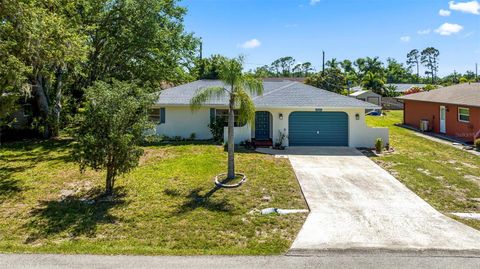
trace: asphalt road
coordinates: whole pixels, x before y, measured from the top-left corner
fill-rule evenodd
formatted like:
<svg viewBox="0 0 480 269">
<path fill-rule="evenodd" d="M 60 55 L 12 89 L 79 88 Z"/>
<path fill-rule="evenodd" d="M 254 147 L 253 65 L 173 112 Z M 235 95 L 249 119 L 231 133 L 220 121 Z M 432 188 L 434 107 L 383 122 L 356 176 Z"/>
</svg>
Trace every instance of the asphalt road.
<svg viewBox="0 0 480 269">
<path fill-rule="evenodd" d="M 447 257 L 405 256 L 394 254 L 378 254 L 346 255 L 336 254 L 321 256 L 258 256 L 254 257 L 248 256 L 124 256 L 69 255 L 9 254 L 0 254 L 0 268 L 17 269 L 58 269 L 62 268 L 77 269 L 98 269 L 102 268 L 129 269 L 158 268 L 167 268 L 171 269 L 184 268 L 200 269 L 206 268 L 210 269 L 223 268 L 233 269 L 248 268 L 276 269 L 281 268 L 326 268 L 333 269 L 340 268 L 344 269 L 353 268 L 380 268 L 384 269 L 395 268 L 453 268 L 457 269 L 470 268 L 480 268 L 480 258 L 458 257 Z"/>
</svg>

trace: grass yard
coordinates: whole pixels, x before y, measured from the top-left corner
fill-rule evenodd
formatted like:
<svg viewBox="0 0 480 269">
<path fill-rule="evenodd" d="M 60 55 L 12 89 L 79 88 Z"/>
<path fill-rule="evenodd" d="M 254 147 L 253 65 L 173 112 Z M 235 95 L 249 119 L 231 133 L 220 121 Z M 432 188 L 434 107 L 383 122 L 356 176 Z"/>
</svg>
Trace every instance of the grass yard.
<svg viewBox="0 0 480 269">
<path fill-rule="evenodd" d="M 480 213 L 480 157 L 449 146 L 422 138 L 413 133 L 415 132 L 393 125 L 397 123 L 402 123 L 403 111 L 387 111 L 387 116 L 379 117 L 367 117 L 367 121 L 370 126 L 389 127 L 390 131 L 390 144 L 395 149 L 395 153 L 381 157 L 374 157 L 373 160 L 387 170 L 414 192 L 441 212 L 447 215 L 452 212 L 465 212 Z M 475 228 L 480 230 L 480 221 L 469 220 L 456 219 Z"/>
<path fill-rule="evenodd" d="M 237 153 L 237 170 L 247 174 L 249 180 L 239 189 L 222 189 L 217 191 L 207 200 L 202 198 L 214 187 L 213 178 L 217 173 L 226 172 L 226 153 L 220 145 L 174 145 L 145 147 L 145 153 L 138 168 L 117 180 L 116 189 L 118 196 L 112 201 L 96 199 L 104 186 L 104 174 L 91 171 L 81 174 L 78 167 L 70 158 L 71 142 L 64 140 L 54 141 L 32 141 L 2 145 L 0 151 L 0 252 L 34 252 L 112 254 L 163 254 L 182 255 L 205 254 L 280 254 L 288 249 L 304 221 L 306 214 L 283 215 L 261 215 L 252 211 L 268 207 L 289 208 L 307 208 L 289 161 L 251 152 Z"/>
</svg>

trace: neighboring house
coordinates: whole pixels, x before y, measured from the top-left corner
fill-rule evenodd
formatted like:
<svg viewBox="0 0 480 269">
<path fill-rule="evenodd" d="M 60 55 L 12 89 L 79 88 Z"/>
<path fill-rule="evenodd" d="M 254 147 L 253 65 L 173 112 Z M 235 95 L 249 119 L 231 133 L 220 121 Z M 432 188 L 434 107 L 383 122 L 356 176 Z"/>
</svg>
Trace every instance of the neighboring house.
<svg viewBox="0 0 480 269">
<path fill-rule="evenodd" d="M 353 93 L 349 94 L 349 96 L 357 99 L 360 100 L 368 102 L 378 106 L 381 106 L 382 102 L 382 96 L 370 90 L 363 90 L 361 91 L 357 91 Z"/>
<path fill-rule="evenodd" d="M 392 86 L 396 87 L 396 92 L 401 93 L 403 93 L 411 89 L 412 88 L 423 88 L 427 85 L 425 84 L 409 84 L 395 83 L 391 83 L 389 84 L 385 84 L 385 87 Z M 356 86 L 352 88 L 351 87 L 350 91 L 353 92 L 363 91 L 364 90 L 362 86 Z"/>
<path fill-rule="evenodd" d="M 389 84 L 385 84 L 385 87 L 393 86 L 396 87 L 396 92 L 401 93 L 403 93 L 413 88 L 423 88 L 427 85 L 425 84 L 411 84 L 395 83 L 391 83 Z"/>
<path fill-rule="evenodd" d="M 444 134 L 455 137 L 466 142 L 472 142 L 475 137 L 479 137 L 480 125 L 480 83 L 465 83 L 441 88 L 426 92 L 422 92 L 399 97 L 404 103 L 404 123 L 419 129 L 421 120 L 428 120 L 431 131 Z"/>
<path fill-rule="evenodd" d="M 263 95 L 252 97 L 257 110 L 254 123 L 235 127 L 235 144 L 248 140 L 278 142 L 283 133 L 287 137 L 282 143 L 286 146 L 332 146 L 373 147 L 376 138 L 382 138 L 384 143 L 388 143 L 388 128 L 369 128 L 365 122 L 365 109 L 379 109 L 378 106 L 297 82 L 287 81 L 263 81 L 264 91 Z M 188 138 L 194 132 L 197 139 L 212 139 L 212 134 L 207 126 L 216 119 L 227 117 L 228 107 L 227 97 L 220 97 L 209 100 L 200 110 L 191 111 L 190 101 L 200 89 L 215 86 L 224 86 L 223 82 L 216 80 L 200 80 L 162 91 L 159 99 L 155 106 L 159 115 L 159 124 L 156 129 L 157 134 L 172 137 L 178 136 Z M 224 138 L 228 133 L 224 127 Z"/>
</svg>

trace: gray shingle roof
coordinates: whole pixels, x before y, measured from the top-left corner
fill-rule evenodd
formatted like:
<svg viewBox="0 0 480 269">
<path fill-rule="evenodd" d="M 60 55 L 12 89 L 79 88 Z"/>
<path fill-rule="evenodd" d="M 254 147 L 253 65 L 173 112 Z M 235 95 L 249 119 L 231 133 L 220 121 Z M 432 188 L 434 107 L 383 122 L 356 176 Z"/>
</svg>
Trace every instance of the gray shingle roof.
<svg viewBox="0 0 480 269">
<path fill-rule="evenodd" d="M 470 106 L 480 107 L 480 83 L 466 83 L 445 87 L 444 87 L 426 92 L 422 92 L 403 96 L 398 98 L 404 100 L 412 100 L 419 101 L 440 103 L 461 105 Z"/>
<path fill-rule="evenodd" d="M 407 91 L 412 88 L 416 87 L 421 88 L 423 88 L 427 85 L 425 84 L 399 84 L 391 83 L 389 84 L 385 84 L 386 87 L 391 86 L 395 86 L 396 88 L 396 92 L 398 92 L 402 93 Z"/>
<path fill-rule="evenodd" d="M 324 90 L 298 82 L 286 81 L 263 81 L 264 90 L 263 95 L 257 96 L 252 96 L 254 103 L 257 108 L 282 108 L 289 107 L 294 108 L 303 107 L 310 108 L 323 107 L 362 108 L 375 109 L 380 108 L 373 104 Z M 162 91 L 157 102 L 158 105 L 189 105 L 191 100 L 199 90 L 210 87 L 218 86 L 225 87 L 224 82 L 217 80 L 199 80 L 193 82 L 168 89 Z M 211 98 L 205 105 L 228 105 L 227 97 L 221 97 L 219 98 Z"/>
<path fill-rule="evenodd" d="M 395 86 L 396 88 L 396 92 L 402 93 L 414 87 L 423 88 L 427 85 L 425 84 L 411 84 L 393 83 L 388 83 L 390 84 L 385 84 L 385 87 L 391 86 Z M 350 91 L 355 92 L 364 90 L 362 86 L 356 86 L 350 89 L 352 90 Z"/>
<path fill-rule="evenodd" d="M 349 96 L 354 97 L 356 97 L 366 93 L 369 93 L 370 95 L 379 96 L 379 97 L 382 96 L 378 94 L 373 92 L 374 91 L 368 90 L 363 90 L 361 91 L 354 92 L 350 94 L 349 95 Z"/>
</svg>

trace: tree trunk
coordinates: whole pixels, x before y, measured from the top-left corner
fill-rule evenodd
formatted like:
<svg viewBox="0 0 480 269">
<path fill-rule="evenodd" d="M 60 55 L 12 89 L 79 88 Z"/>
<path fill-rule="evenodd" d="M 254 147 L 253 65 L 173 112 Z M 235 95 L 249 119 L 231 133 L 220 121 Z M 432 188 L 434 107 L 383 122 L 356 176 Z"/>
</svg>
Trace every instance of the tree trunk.
<svg viewBox="0 0 480 269">
<path fill-rule="evenodd" d="M 110 196 L 113 195 L 114 183 L 115 178 L 114 170 L 112 166 L 108 166 L 107 168 L 106 185 L 105 194 L 106 196 Z"/>
<path fill-rule="evenodd" d="M 49 103 L 44 83 L 44 79 L 42 75 L 37 75 L 34 80 L 33 84 L 34 92 L 34 97 L 44 125 L 44 132 L 43 136 L 46 138 L 49 138 L 51 133 L 50 126 L 50 124 L 48 124 L 49 110 Z"/>
<path fill-rule="evenodd" d="M 419 82 L 419 77 L 420 79 L 419 74 L 419 63 L 418 60 L 416 64 L 417 70 L 417 82 Z"/>
<path fill-rule="evenodd" d="M 52 135 L 55 137 L 59 135 L 60 123 L 60 119 L 62 107 L 62 102 L 61 104 L 62 98 L 63 74 L 63 70 L 60 68 L 58 68 L 56 74 L 55 93 L 56 91 L 55 101 L 53 110 L 54 124 L 53 122 Z"/>
<path fill-rule="evenodd" d="M 228 125 L 228 168 L 227 179 L 233 179 L 235 178 L 235 174 L 234 147 L 234 111 L 235 105 L 233 93 L 233 87 L 231 88 L 232 92 L 230 98 L 229 104 Z"/>
</svg>

